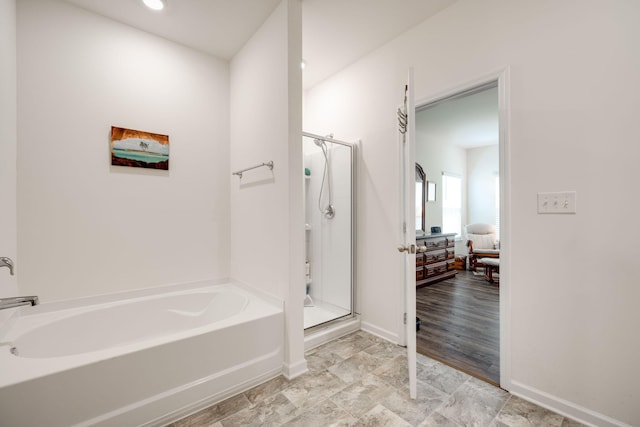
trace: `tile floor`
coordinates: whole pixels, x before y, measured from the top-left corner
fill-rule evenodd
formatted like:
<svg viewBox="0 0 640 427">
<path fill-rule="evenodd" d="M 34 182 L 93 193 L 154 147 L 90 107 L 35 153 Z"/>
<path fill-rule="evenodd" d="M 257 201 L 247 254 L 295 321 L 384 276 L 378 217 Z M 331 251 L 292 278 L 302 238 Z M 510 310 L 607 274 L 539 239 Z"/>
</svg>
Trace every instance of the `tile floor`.
<svg viewBox="0 0 640 427">
<path fill-rule="evenodd" d="M 241 426 L 484 426 L 496 427 L 545 426 L 573 427 L 582 425 L 524 400 L 426 357 L 418 354 L 418 400 L 409 399 L 405 349 L 362 331 L 358 331 L 309 351 L 307 357 L 309 372 L 291 381 L 279 377 L 169 425 L 173 427 L 211 426 L 216 427 Z"/>
</svg>

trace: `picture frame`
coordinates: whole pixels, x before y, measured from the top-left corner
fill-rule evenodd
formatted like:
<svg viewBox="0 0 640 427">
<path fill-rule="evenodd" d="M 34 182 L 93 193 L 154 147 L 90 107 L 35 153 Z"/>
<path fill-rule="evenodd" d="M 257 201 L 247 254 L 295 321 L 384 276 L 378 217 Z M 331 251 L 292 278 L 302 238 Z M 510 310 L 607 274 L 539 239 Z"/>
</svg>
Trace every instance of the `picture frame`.
<svg viewBox="0 0 640 427">
<path fill-rule="evenodd" d="M 432 181 L 427 181 L 427 186 L 426 190 L 427 194 L 427 202 L 435 202 L 436 200 L 436 183 Z"/>
<path fill-rule="evenodd" d="M 110 142 L 111 162 L 111 166 L 121 166 L 165 170 L 169 170 L 169 136 L 150 132 L 112 126 Z"/>
</svg>

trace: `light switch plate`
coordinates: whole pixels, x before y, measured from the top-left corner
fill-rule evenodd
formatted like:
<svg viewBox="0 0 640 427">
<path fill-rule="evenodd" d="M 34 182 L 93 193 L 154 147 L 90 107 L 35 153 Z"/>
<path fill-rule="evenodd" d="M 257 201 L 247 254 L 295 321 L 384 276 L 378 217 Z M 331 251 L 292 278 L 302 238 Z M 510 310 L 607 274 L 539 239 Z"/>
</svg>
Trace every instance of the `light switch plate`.
<svg viewBox="0 0 640 427">
<path fill-rule="evenodd" d="M 576 191 L 566 191 L 564 192 L 539 192 L 537 196 L 538 208 L 538 214 L 576 214 Z"/>
</svg>

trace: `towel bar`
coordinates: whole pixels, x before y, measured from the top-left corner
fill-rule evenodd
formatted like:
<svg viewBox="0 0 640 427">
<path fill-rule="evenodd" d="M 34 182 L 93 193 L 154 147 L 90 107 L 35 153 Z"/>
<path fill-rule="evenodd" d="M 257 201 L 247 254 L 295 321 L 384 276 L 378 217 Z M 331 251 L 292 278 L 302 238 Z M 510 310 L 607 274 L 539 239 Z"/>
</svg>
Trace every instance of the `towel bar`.
<svg viewBox="0 0 640 427">
<path fill-rule="evenodd" d="M 274 166 L 274 162 L 272 161 L 268 161 L 270 162 L 263 163 L 250 167 L 237 171 L 232 173 L 232 175 L 238 175 L 241 179 L 244 172 L 261 167 L 267 167 L 271 170 L 273 170 Z"/>
</svg>

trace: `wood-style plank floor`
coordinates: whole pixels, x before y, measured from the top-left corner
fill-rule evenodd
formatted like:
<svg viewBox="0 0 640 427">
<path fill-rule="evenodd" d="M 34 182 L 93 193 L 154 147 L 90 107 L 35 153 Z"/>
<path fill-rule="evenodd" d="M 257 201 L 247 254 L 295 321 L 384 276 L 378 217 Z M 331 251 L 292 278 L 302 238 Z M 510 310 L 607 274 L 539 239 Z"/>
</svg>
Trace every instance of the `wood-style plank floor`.
<svg viewBox="0 0 640 427">
<path fill-rule="evenodd" d="M 482 275 L 475 275 L 470 271 L 459 271 L 456 277 L 416 289 L 416 313 L 423 323 L 417 334 L 417 352 L 440 361 L 495 385 L 499 385 L 499 287 L 486 281 Z"/>
</svg>

